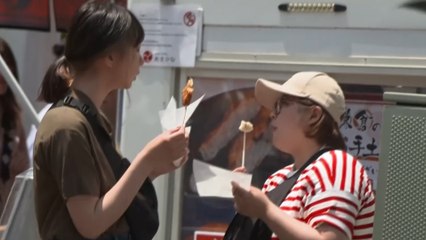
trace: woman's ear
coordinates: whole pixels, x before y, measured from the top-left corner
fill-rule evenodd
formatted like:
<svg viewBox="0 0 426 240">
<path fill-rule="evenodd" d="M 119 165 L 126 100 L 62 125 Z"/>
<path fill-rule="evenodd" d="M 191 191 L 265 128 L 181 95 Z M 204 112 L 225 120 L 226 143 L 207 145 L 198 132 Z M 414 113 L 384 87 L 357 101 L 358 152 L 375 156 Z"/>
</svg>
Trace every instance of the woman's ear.
<svg viewBox="0 0 426 240">
<path fill-rule="evenodd" d="M 115 54 L 111 52 L 112 53 L 107 54 L 104 58 L 104 61 L 107 67 L 112 68 L 114 67 L 114 65 L 117 60 L 117 56 L 115 56 Z"/>
<path fill-rule="evenodd" d="M 311 125 L 313 125 L 317 123 L 321 118 L 324 113 L 323 114 L 323 109 L 319 106 L 317 105 L 313 105 L 315 106 L 312 106 L 309 112 L 308 120 L 308 124 Z"/>
<path fill-rule="evenodd" d="M 96 68 L 101 69 L 110 69 L 114 68 L 116 60 L 116 56 L 115 58 L 111 53 L 109 53 L 100 56 L 94 60 L 93 64 Z"/>
<path fill-rule="evenodd" d="M 117 50 L 111 49 L 100 56 L 99 59 L 98 58 L 100 64 L 104 65 L 104 67 L 110 68 L 114 68 L 121 59 L 120 53 Z"/>
</svg>

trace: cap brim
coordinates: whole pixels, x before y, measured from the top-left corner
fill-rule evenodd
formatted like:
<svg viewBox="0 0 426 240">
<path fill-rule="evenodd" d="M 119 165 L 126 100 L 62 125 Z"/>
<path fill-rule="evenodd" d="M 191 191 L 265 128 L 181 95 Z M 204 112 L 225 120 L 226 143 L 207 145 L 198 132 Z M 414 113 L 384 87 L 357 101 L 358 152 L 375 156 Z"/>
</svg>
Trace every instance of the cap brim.
<svg viewBox="0 0 426 240">
<path fill-rule="evenodd" d="M 265 107 L 270 110 L 274 110 L 274 104 L 283 93 L 280 92 L 281 85 L 278 84 L 264 79 L 258 79 L 255 86 L 255 97 L 258 102 Z"/>
<path fill-rule="evenodd" d="M 284 85 L 286 84 L 281 85 L 264 79 L 258 79 L 255 86 L 255 95 L 256 99 L 259 103 L 265 107 L 270 110 L 274 109 L 275 102 L 283 95 L 288 95 L 298 97 L 305 97 L 307 96 L 301 94 L 297 94 L 296 91 L 289 86 Z"/>
</svg>

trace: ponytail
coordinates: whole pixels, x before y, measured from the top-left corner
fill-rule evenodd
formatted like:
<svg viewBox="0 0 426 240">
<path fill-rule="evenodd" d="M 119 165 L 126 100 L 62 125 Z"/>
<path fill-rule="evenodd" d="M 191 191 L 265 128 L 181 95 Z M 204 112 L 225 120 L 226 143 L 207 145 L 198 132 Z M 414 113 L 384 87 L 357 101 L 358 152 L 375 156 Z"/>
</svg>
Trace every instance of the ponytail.
<svg viewBox="0 0 426 240">
<path fill-rule="evenodd" d="M 70 83 L 71 77 L 70 70 L 70 66 L 65 56 L 63 56 L 50 66 L 45 75 L 41 86 L 40 93 L 38 99 L 50 103 L 54 103 L 60 100 L 65 97 L 70 88 Z"/>
</svg>

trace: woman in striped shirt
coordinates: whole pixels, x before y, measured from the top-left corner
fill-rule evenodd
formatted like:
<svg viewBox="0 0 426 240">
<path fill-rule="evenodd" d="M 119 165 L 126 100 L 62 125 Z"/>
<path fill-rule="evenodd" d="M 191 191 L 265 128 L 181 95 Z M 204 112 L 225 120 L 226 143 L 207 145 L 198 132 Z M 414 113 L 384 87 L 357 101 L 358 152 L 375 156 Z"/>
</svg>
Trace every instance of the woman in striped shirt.
<svg viewBox="0 0 426 240">
<path fill-rule="evenodd" d="M 270 229 L 274 233 L 272 239 L 288 240 L 293 239 L 322 239 L 326 240 L 359 239 L 372 239 L 375 199 L 371 183 L 361 163 L 345 151 L 345 143 L 339 131 L 338 124 L 345 108 L 345 101 L 343 93 L 336 81 L 325 73 L 317 72 L 301 72 L 294 75 L 282 85 L 261 79 L 257 81 L 255 89 L 256 99 L 264 106 L 274 111 L 273 130 L 273 143 L 279 150 L 292 154 L 295 163 L 278 171 L 269 177 L 263 187 L 262 191 L 253 187 L 247 191 L 234 182 L 232 182 L 235 205 L 239 213 L 254 218 L 260 218 Z M 289 193 L 278 207 L 264 193 L 272 190 L 291 176 L 312 156 L 321 149 L 326 147 L 333 149 L 325 152 L 318 157 L 303 170 Z"/>
</svg>

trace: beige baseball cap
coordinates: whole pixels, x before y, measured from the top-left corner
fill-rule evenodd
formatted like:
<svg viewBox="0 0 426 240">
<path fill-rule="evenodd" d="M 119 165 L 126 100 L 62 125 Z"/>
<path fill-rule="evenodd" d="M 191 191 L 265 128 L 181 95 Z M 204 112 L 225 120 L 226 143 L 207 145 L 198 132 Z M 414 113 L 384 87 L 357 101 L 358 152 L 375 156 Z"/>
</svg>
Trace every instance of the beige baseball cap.
<svg viewBox="0 0 426 240">
<path fill-rule="evenodd" d="M 342 90 L 336 81 L 325 73 L 321 72 L 298 72 L 281 85 L 264 79 L 258 79 L 255 88 L 255 97 L 260 104 L 273 111 L 275 102 L 284 94 L 292 96 L 310 99 L 324 108 L 333 118 L 339 124 L 341 115 L 345 112 L 345 98 Z"/>
</svg>

